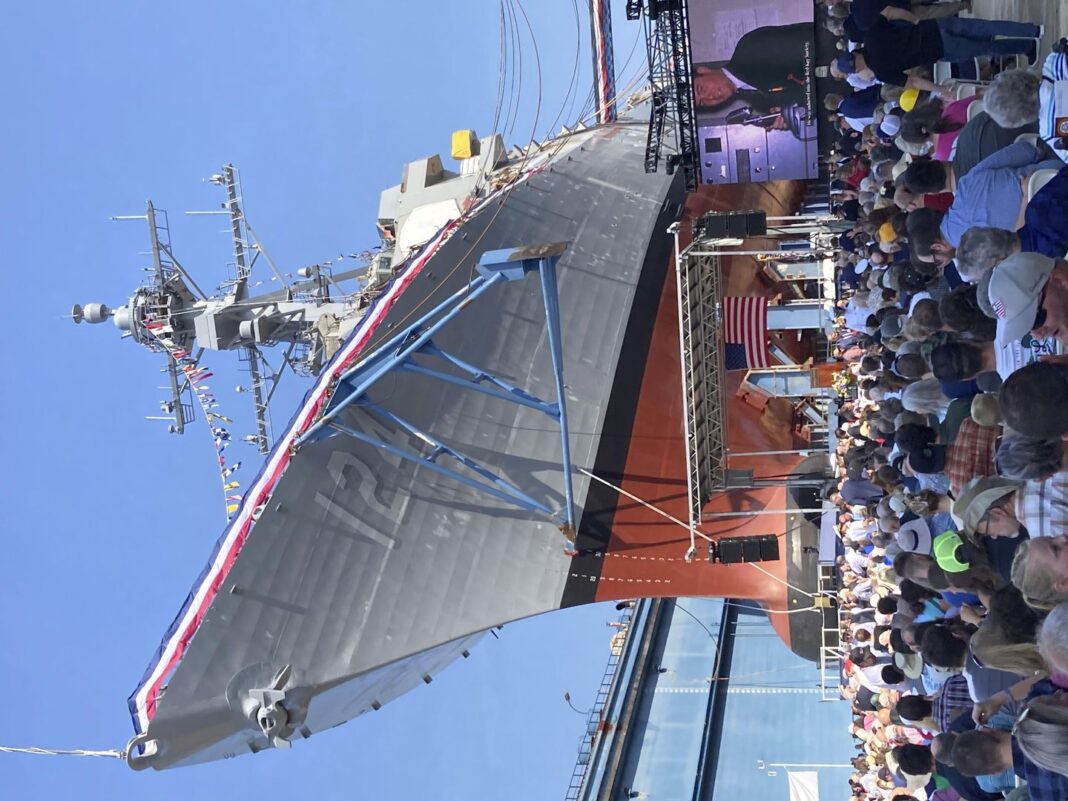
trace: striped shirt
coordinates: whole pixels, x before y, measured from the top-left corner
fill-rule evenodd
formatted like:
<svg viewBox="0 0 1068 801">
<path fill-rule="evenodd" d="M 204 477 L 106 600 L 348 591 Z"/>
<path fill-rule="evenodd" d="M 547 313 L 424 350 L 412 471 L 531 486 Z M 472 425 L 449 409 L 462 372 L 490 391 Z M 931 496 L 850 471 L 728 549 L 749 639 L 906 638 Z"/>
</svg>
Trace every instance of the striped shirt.
<svg viewBox="0 0 1068 801">
<path fill-rule="evenodd" d="M 963 674 L 955 673 L 942 686 L 941 690 L 932 700 L 932 717 L 941 732 L 950 732 L 950 723 L 962 712 L 966 710 L 970 712 L 974 706 L 969 691 L 967 681 Z"/>
<path fill-rule="evenodd" d="M 1068 776 L 1053 772 L 1040 767 L 1026 758 L 1018 744 L 1016 738 L 1012 738 L 1013 762 L 1016 773 L 1026 780 L 1029 801 L 1065 801 L 1068 797 Z M 1028 700 L 1043 695 L 1052 694 L 1056 688 L 1047 680 L 1038 681 L 1031 689 Z"/>
<path fill-rule="evenodd" d="M 1052 536 L 1068 533 L 1068 471 L 1061 471 L 1042 481 L 1032 480 L 1027 482 L 1016 492 L 1015 505 L 1015 513 L 1018 520 L 1031 537 Z"/>
<path fill-rule="evenodd" d="M 1039 135 L 1061 159 L 1068 160 L 1068 151 L 1058 150 L 1054 148 L 1059 139 L 1055 130 L 1055 121 L 1057 116 L 1056 101 L 1057 82 L 1065 81 L 1068 77 L 1068 56 L 1062 53 L 1052 53 L 1044 60 L 1042 72 L 1042 80 L 1039 90 L 1040 109 L 1039 114 Z M 1062 116 L 1066 113 L 1062 110 Z"/>
</svg>

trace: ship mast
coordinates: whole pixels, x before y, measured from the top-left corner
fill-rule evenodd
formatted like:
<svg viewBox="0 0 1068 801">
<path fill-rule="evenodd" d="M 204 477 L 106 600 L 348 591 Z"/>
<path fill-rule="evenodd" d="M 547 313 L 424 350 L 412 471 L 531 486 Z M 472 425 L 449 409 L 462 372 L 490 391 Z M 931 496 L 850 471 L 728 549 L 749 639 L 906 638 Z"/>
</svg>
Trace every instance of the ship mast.
<svg viewBox="0 0 1068 801">
<path fill-rule="evenodd" d="M 171 433 L 182 434 L 196 412 L 192 399 L 191 370 L 180 371 L 174 354 L 180 353 L 186 363 L 198 364 L 205 350 L 235 351 L 249 373 L 250 385 L 237 391 L 251 391 L 256 428 L 246 439 L 266 454 L 271 444 L 269 403 L 287 367 L 308 377 L 318 374 L 362 316 L 376 288 L 368 283 L 367 266 L 331 275 L 329 262 L 296 270 L 298 281 L 288 283 L 245 218 L 238 174 L 231 164 L 207 180 L 225 190 L 223 210 L 186 212 L 193 215 L 220 214 L 228 216 L 234 257 L 230 274 L 220 286 L 221 295 L 207 296 L 173 254 L 167 213 L 148 202 L 145 214 L 112 217 L 117 220 L 146 220 L 153 258 L 147 283 L 137 288 L 125 306 L 114 309 L 100 303 L 73 306 L 72 317 L 75 322 L 101 323 L 110 318 L 123 333 L 151 351 L 165 354 L 171 396 L 160 404 Z M 250 276 L 261 257 L 282 287 L 259 296 L 250 296 Z M 286 347 L 279 367 L 272 367 L 262 348 L 277 345 Z M 359 279 L 361 283 L 354 292 L 339 291 L 340 282 Z M 388 270 L 369 271 L 381 278 L 388 278 Z"/>
</svg>

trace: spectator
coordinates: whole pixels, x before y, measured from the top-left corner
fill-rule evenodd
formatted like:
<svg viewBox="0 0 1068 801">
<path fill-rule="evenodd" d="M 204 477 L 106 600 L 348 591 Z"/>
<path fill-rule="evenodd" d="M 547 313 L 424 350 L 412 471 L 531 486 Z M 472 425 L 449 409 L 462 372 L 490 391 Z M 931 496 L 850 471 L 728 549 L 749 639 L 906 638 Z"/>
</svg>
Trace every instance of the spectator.
<svg viewBox="0 0 1068 801">
<path fill-rule="evenodd" d="M 1014 231 L 988 226 L 973 226 L 964 232 L 955 253 L 958 272 L 965 279 L 974 282 L 1009 256 L 1021 250 L 1020 239 Z"/>
<path fill-rule="evenodd" d="M 1068 704 L 1062 699 L 1047 695 L 1033 699 L 1023 708 L 1013 734 L 1022 753 L 1030 763 L 1047 772 L 1068 778 Z M 1059 782 L 1060 787 L 1068 788 L 1068 782 Z"/>
<path fill-rule="evenodd" d="M 1056 362 L 1035 362 L 1013 372 L 1001 387 L 1000 402 L 1006 425 L 1018 432 L 1034 437 L 1059 438 L 1068 431 L 1068 416 L 1061 414 L 1068 403 L 1068 365 Z"/>
<path fill-rule="evenodd" d="M 1025 600 L 1029 605 L 1039 609 L 1050 609 L 1068 600 L 1068 535 L 1063 534 L 1034 539 L 1021 543 L 1017 549 L 1012 568 L 1012 582 L 1023 594 Z"/>
<path fill-rule="evenodd" d="M 1063 166 L 1059 160 L 1048 160 L 1037 147 L 1026 142 L 1017 142 L 989 156 L 962 177 L 956 175 L 951 164 L 924 159 L 915 159 L 905 172 L 904 183 L 909 190 L 916 193 L 954 192 L 954 200 L 941 224 L 941 233 L 946 242 L 956 247 L 965 231 L 976 225 L 985 225 L 1011 230 L 1016 230 L 1025 205 L 1025 198 L 1021 180 L 1039 169 Z"/>
<path fill-rule="evenodd" d="M 890 18 L 909 19 L 901 13 L 888 13 L 885 8 L 882 15 L 868 31 L 862 49 L 854 52 L 857 69 L 869 69 L 876 78 L 885 83 L 931 91 L 940 91 L 939 87 L 926 80 L 905 75 L 905 70 L 929 65 L 941 60 L 957 63 L 970 62 L 976 58 L 985 56 L 1026 54 L 1035 50 L 1035 38 L 1042 35 L 1040 26 L 1021 22 L 948 17 L 935 20 L 921 20 L 910 26 L 897 26 Z M 1015 38 L 994 39 L 998 36 Z"/>
<path fill-rule="evenodd" d="M 1038 648 L 1050 672 L 1052 680 L 1060 687 L 1068 686 L 1068 603 L 1061 603 L 1051 610 L 1041 625 L 1037 639 Z"/>
<path fill-rule="evenodd" d="M 995 472 L 1002 477 L 1022 481 L 1036 480 L 1042 481 L 1051 477 L 1064 468 L 1065 453 L 1063 440 L 1033 437 L 1009 431 L 1001 440 L 995 456 Z"/>
<path fill-rule="evenodd" d="M 990 301 L 998 317 L 997 342 L 1002 345 L 1017 341 L 1030 332 L 1037 338 L 1052 337 L 1068 343 L 1068 261 L 1054 259 L 1034 253 L 1016 253 L 1001 263 L 992 273 L 989 291 Z"/>
<path fill-rule="evenodd" d="M 1021 69 L 1003 71 L 994 77 L 983 96 L 984 109 L 997 124 L 1005 128 L 1016 128 L 1027 124 L 1038 119 L 1039 109 L 1038 91 L 1041 79 L 1029 71 Z"/>
</svg>

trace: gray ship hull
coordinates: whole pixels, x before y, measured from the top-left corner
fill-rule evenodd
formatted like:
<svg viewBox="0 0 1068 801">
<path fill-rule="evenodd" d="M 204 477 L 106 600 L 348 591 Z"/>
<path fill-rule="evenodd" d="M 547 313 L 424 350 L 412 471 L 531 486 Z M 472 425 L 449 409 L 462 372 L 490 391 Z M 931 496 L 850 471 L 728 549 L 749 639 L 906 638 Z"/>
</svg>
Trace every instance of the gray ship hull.
<svg viewBox="0 0 1068 801">
<path fill-rule="evenodd" d="M 222 566 L 198 583 L 131 701 L 141 745 L 136 767 L 166 768 L 261 751 L 270 744 L 241 705 L 242 694 L 289 666 L 285 705 L 290 711 L 290 740 L 304 738 L 370 711 L 431 678 L 493 626 L 592 599 L 615 499 L 574 472 L 579 559 L 554 523 L 345 435 L 305 444 L 290 459 L 268 497 L 245 501 L 262 507 L 234 557 L 213 556 Z M 623 122 L 575 134 L 557 147 L 550 142 L 540 168 L 462 223 L 408 281 L 360 352 L 367 353 L 437 301 L 467 284 L 483 251 L 561 241 L 571 242 L 558 267 L 564 370 L 574 466 L 618 469 L 629 445 L 627 421 L 636 399 L 667 262 L 667 227 L 681 206 L 681 181 L 643 170 L 646 123 Z M 485 465 L 554 510 L 564 505 L 560 439 L 553 422 L 537 411 L 417 375 L 393 375 L 373 389 L 372 400 Z M 435 337 L 436 344 L 542 398 L 555 394 L 540 291 L 536 279 L 496 286 Z M 409 451 L 423 447 L 411 435 L 357 407 L 344 412 L 344 425 Z"/>
</svg>

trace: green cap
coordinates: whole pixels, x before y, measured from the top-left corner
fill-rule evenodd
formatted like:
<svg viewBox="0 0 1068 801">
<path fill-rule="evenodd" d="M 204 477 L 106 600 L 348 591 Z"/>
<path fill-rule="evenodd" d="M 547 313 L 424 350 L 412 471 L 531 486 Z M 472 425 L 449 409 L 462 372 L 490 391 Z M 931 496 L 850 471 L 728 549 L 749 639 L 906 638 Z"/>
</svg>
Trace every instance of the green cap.
<svg viewBox="0 0 1068 801">
<path fill-rule="evenodd" d="M 958 557 L 958 549 L 965 544 L 959 534 L 951 529 L 935 537 L 933 544 L 934 557 L 938 565 L 947 573 L 957 573 L 966 571 L 970 566 L 967 562 L 962 562 Z"/>
</svg>

